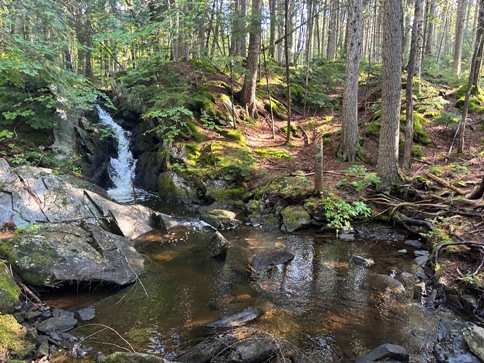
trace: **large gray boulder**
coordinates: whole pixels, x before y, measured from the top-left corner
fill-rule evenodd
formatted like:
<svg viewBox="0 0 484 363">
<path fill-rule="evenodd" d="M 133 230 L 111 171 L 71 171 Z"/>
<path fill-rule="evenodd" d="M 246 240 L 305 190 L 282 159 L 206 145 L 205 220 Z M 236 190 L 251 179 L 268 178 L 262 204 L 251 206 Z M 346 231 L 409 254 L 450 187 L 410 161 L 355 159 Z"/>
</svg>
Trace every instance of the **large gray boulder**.
<svg viewBox="0 0 484 363">
<path fill-rule="evenodd" d="M 199 211 L 201 219 L 210 225 L 217 229 L 230 229 L 239 226 L 242 222 L 238 217 L 244 213 L 239 209 L 234 206 L 225 204 L 225 203 L 217 201 L 208 206 L 203 206 L 199 208 Z"/>
<path fill-rule="evenodd" d="M 197 190 L 193 187 L 182 177 L 176 173 L 172 171 L 161 172 L 158 178 L 158 192 L 162 200 L 177 204 L 188 204 L 196 202 L 199 199 L 198 196 Z"/>
<path fill-rule="evenodd" d="M 63 284 L 78 283 L 109 283 L 123 286 L 135 282 L 138 276 L 143 270 L 143 257 L 137 253 L 129 240 L 123 237 L 107 232 L 97 225 L 85 224 L 81 226 L 70 226 L 66 225 L 48 228 L 34 233 L 21 233 L 5 243 L 9 259 L 19 273 L 24 282 L 36 286 L 56 287 Z"/>
<path fill-rule="evenodd" d="M 0 221 L 13 221 L 17 227 L 26 227 L 33 224 L 41 224 L 52 223 L 56 224 L 88 222 L 94 224 L 101 225 L 112 232 L 122 235 L 128 238 L 135 238 L 149 231 L 154 227 L 163 226 L 163 221 L 169 217 L 141 205 L 121 205 L 111 200 L 104 190 L 93 184 L 75 177 L 67 175 L 56 175 L 49 169 L 37 168 L 25 166 L 12 169 L 4 159 L 0 159 Z"/>
</svg>

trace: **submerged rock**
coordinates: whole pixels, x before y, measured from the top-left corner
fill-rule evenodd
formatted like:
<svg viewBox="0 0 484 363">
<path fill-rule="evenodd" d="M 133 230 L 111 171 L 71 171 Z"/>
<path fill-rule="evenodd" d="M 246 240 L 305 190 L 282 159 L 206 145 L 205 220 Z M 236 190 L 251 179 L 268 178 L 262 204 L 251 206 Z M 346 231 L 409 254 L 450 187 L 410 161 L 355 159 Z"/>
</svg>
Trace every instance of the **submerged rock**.
<svg viewBox="0 0 484 363">
<path fill-rule="evenodd" d="M 159 357 L 152 355 L 142 353 L 120 352 L 115 352 L 106 357 L 103 358 L 99 361 L 102 363 L 118 363 L 122 362 L 137 363 L 177 363 L 175 362 L 171 362 Z"/>
<path fill-rule="evenodd" d="M 351 263 L 352 261 L 355 265 L 365 267 L 370 267 L 374 265 L 375 263 L 375 261 L 374 260 L 370 258 L 366 258 L 359 256 L 353 256 L 351 259 Z"/>
<path fill-rule="evenodd" d="M 245 325 L 249 322 L 254 320 L 261 316 L 261 314 L 256 308 L 250 308 L 238 313 L 210 323 L 204 324 L 204 327 L 213 328 L 222 328 L 237 327 Z"/>
<path fill-rule="evenodd" d="M 73 318 L 60 316 L 58 317 L 53 317 L 43 321 L 37 326 L 37 330 L 48 335 L 57 334 L 61 333 L 66 332 L 74 328 L 77 324 L 77 320 Z"/>
<path fill-rule="evenodd" d="M 375 282 L 381 284 L 381 289 L 389 291 L 398 294 L 402 294 L 405 292 L 405 288 L 402 283 L 393 277 L 389 275 L 379 274 L 375 274 Z"/>
<path fill-rule="evenodd" d="M 251 265 L 255 271 L 264 271 L 268 270 L 277 265 L 289 263 L 291 261 L 295 258 L 295 255 L 291 252 L 283 248 L 276 249 L 269 249 L 263 250 L 259 252 L 253 257 Z"/>
<path fill-rule="evenodd" d="M 18 235 L 5 243 L 7 247 L 9 258 L 25 282 L 35 286 L 41 286 L 56 287 L 63 284 L 76 283 L 109 283 L 123 286 L 134 282 L 143 269 L 143 257 L 134 248 L 128 239 L 105 231 L 97 226 L 88 224 L 81 226 L 71 226 L 53 227 L 34 233 Z"/>
</svg>

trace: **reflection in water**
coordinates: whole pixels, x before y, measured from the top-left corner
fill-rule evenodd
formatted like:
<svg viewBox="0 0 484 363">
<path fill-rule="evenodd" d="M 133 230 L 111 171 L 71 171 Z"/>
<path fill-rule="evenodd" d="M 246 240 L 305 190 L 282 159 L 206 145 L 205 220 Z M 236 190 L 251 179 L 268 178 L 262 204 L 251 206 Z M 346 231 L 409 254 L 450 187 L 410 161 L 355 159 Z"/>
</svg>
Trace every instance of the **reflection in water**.
<svg viewBox="0 0 484 363">
<path fill-rule="evenodd" d="M 213 230 L 201 228 L 193 229 L 188 222 L 185 232 L 177 229 L 178 240 L 152 236 L 137 244 L 138 251 L 147 257 L 146 269 L 140 278 L 148 294 L 138 285 L 113 295 L 97 303 L 96 323 L 108 325 L 124 337 L 139 351 L 160 354 L 169 359 L 209 334 L 201 325 L 255 306 L 266 313 L 250 325 L 288 339 L 314 357 L 322 355 L 328 342 L 335 343 L 346 357 L 353 358 L 384 342 L 403 345 L 415 356 L 435 337 L 435 331 L 443 311 L 435 312 L 425 310 L 411 300 L 411 289 L 401 296 L 388 292 L 375 276 L 379 274 L 389 275 L 395 269 L 398 277 L 405 271 L 412 272 L 415 266 L 411 255 L 393 253 L 402 247 L 396 242 L 343 241 L 327 238 L 316 238 L 309 233 L 293 235 L 242 228 L 222 233 L 232 243 L 225 260 L 214 259 L 209 256 L 207 245 Z M 269 273 L 260 273 L 255 282 L 249 271 L 248 264 L 255 252 L 262 248 L 286 247 L 295 254 L 295 259 L 286 266 L 278 266 Z M 361 255 L 375 260 L 375 266 L 365 269 L 349 263 L 352 255 Z M 92 326 L 77 329 L 76 334 L 92 335 Z M 110 342 L 103 336 L 103 342 L 124 345 L 117 336 Z M 110 351 L 104 345 L 97 350 Z"/>
</svg>

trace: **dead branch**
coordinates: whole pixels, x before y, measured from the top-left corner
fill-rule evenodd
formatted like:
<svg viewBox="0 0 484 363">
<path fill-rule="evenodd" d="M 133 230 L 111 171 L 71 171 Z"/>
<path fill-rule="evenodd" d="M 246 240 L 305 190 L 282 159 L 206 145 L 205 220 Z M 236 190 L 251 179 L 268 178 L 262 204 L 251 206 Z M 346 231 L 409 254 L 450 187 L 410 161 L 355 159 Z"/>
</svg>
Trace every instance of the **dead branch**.
<svg viewBox="0 0 484 363">
<path fill-rule="evenodd" d="M 442 179 L 428 172 L 425 172 L 425 175 L 429 178 L 437 182 L 443 186 L 453 191 L 462 196 L 466 194 L 467 193 L 458 188 L 453 186 L 449 183 Z"/>
</svg>

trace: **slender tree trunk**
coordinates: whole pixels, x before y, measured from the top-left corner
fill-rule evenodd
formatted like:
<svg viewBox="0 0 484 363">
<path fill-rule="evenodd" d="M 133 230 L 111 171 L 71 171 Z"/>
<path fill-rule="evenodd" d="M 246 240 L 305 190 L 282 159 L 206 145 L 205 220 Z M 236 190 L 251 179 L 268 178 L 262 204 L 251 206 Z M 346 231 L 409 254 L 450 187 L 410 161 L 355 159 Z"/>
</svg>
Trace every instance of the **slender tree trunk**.
<svg viewBox="0 0 484 363">
<path fill-rule="evenodd" d="M 481 77 L 482 64 L 483 52 L 483 46 L 476 43 L 484 37 L 484 1 L 480 0 L 480 4 L 478 14 L 477 31 L 476 29 L 475 52 L 476 54 L 475 59 L 470 66 L 472 67 L 470 72 L 471 76 L 472 87 L 471 92 L 478 93 L 479 85 Z"/>
<path fill-rule="evenodd" d="M 256 115 L 256 88 L 259 57 L 261 46 L 261 20 L 262 0 L 252 0 L 252 12 L 250 28 L 249 45 L 246 72 L 243 87 L 239 94 L 240 102 L 246 106 L 250 116 L 255 119 Z"/>
<path fill-rule="evenodd" d="M 435 39 L 434 41 L 435 35 L 435 31 L 436 25 L 434 20 L 436 9 L 436 2 L 433 0 L 428 0 L 428 11 L 426 15 L 427 30 L 426 31 L 425 54 L 430 56 L 433 54 Z"/>
<path fill-rule="evenodd" d="M 289 5 L 290 0 L 284 0 L 284 26 L 285 38 L 284 42 L 285 52 L 285 60 L 286 82 L 286 91 L 288 108 L 287 113 L 287 127 L 286 144 L 290 144 L 291 134 L 291 99 L 290 76 L 290 70 L 289 66 L 290 58 L 289 46 L 289 42 L 288 38 L 290 30 L 289 14 L 290 8 L 290 3 Z"/>
<path fill-rule="evenodd" d="M 324 171 L 323 163 L 324 159 L 323 158 L 323 136 L 320 132 L 316 137 L 315 142 L 315 159 L 314 157 L 315 162 L 314 167 L 315 171 L 314 184 L 314 192 L 318 195 L 322 193 L 324 184 L 323 181 L 323 169 Z"/>
<path fill-rule="evenodd" d="M 411 167 L 413 136 L 414 132 L 413 125 L 413 82 L 416 66 L 418 51 L 417 52 L 419 34 L 422 23 L 423 15 L 423 0 L 415 0 L 414 20 L 412 28 L 410 50 L 409 61 L 407 67 L 406 101 L 406 117 L 405 140 L 403 163 L 404 170 L 408 171 Z"/>
<path fill-rule="evenodd" d="M 276 25 L 277 21 L 276 12 L 276 1 L 278 0 L 269 0 L 270 23 L 269 34 L 269 47 L 268 49 L 269 57 L 274 58 L 275 56 L 275 49 Z"/>
<path fill-rule="evenodd" d="M 402 48 L 402 26 L 403 12 L 401 0 L 384 0 L 383 3 L 383 29 L 382 96 L 381 125 L 378 154 L 377 169 L 377 173 L 381 180 L 380 188 L 384 191 L 390 191 L 397 182 L 399 174 L 398 158 L 399 140 L 399 132 L 401 100 L 401 80 Z"/>
<path fill-rule="evenodd" d="M 453 71 L 458 77 L 461 71 L 462 53 L 464 31 L 465 17 L 467 5 L 467 0 L 459 0 L 457 10 L 457 14 L 455 32 L 454 54 L 453 63 Z"/>
<path fill-rule="evenodd" d="M 330 13 L 331 15 L 329 23 L 328 35 L 327 58 L 330 60 L 334 60 L 336 56 L 337 38 L 337 31 L 338 11 L 339 1 L 337 0 L 332 1 L 331 9 Z"/>
<path fill-rule="evenodd" d="M 345 92 L 344 90 L 343 105 L 342 136 L 342 154 L 341 156 L 343 160 L 352 162 L 356 161 L 358 145 L 358 114 L 357 110 L 358 100 L 358 82 L 360 61 L 361 45 L 362 21 L 362 0 L 349 0 L 349 10 L 347 28 L 348 40 L 347 44 L 346 59 Z"/>
</svg>

